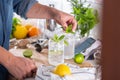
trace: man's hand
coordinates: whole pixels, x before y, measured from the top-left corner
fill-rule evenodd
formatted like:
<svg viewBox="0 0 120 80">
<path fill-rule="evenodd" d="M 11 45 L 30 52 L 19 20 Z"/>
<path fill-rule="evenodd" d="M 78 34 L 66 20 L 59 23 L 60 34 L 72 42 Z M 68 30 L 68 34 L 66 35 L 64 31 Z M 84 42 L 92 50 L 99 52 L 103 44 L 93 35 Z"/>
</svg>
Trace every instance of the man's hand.
<svg viewBox="0 0 120 80">
<path fill-rule="evenodd" d="M 11 58 L 10 57 L 7 66 L 5 66 L 8 70 L 10 74 L 14 76 L 16 79 L 21 80 L 22 80 L 27 77 L 32 77 L 33 73 L 35 73 L 37 69 L 34 62 L 32 60 L 25 58 L 19 57 L 15 57 L 15 56 Z"/>
<path fill-rule="evenodd" d="M 66 29 L 66 27 L 69 27 L 67 26 L 72 25 L 72 31 L 74 32 L 75 31 L 77 26 L 77 22 L 73 16 L 69 14 L 59 11 L 58 13 L 57 11 L 56 17 L 55 15 L 54 20 L 62 26 L 63 26 L 64 29 Z"/>
</svg>

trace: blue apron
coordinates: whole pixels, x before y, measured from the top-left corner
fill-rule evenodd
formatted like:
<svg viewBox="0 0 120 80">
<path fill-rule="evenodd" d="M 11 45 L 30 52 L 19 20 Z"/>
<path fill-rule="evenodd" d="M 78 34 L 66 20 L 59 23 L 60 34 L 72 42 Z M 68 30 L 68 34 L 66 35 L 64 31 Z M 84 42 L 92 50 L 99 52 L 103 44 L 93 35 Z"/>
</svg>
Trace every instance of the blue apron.
<svg viewBox="0 0 120 80">
<path fill-rule="evenodd" d="M 8 50 L 9 48 L 9 41 L 12 27 L 12 23 L 13 11 L 25 18 L 26 18 L 25 13 L 26 15 L 27 10 L 35 3 L 37 2 L 34 0 L 0 0 L 0 46 L 1 46 Z M 5 66 L 0 65 L 0 80 L 7 80 L 7 76 L 8 72 L 4 67 Z M 0 54 L 2 54 L 1 52 Z"/>
<path fill-rule="evenodd" d="M 11 32 L 12 18 L 13 14 L 12 1 L 13 0 L 0 0 L 0 46 L 4 47 L 6 49 L 10 48 L 9 47 L 9 39 L 10 35 L 9 35 Z M 7 80 L 8 76 L 8 72 L 5 67 L 4 68 L 1 64 L 0 66 L 0 80 Z M 2 54 L 1 52 L 0 54 Z"/>
</svg>

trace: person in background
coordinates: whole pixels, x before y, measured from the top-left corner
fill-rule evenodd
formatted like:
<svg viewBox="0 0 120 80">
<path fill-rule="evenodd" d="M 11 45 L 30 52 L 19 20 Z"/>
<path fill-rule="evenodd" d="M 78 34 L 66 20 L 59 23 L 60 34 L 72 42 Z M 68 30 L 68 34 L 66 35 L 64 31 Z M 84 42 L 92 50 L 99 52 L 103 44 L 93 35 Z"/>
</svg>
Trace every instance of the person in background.
<svg viewBox="0 0 120 80">
<path fill-rule="evenodd" d="M 72 30 L 75 31 L 77 23 L 73 16 L 72 16 L 68 14 L 58 10 L 54 8 L 49 7 L 41 4 L 34 0 L 0 0 L 0 80 L 7 80 L 9 74 L 13 75 L 17 80 L 22 80 L 27 77 L 29 77 L 33 74 L 32 73 L 36 72 L 37 69 L 34 62 L 31 60 L 26 58 L 18 57 L 17 57 L 13 55 L 8 51 L 9 49 L 9 42 L 12 26 L 12 22 L 13 12 L 15 12 L 22 17 L 26 18 L 34 18 L 49 19 L 53 19 L 62 26 L 63 26 L 64 30 L 70 24 L 72 24 L 73 25 Z"/>
</svg>

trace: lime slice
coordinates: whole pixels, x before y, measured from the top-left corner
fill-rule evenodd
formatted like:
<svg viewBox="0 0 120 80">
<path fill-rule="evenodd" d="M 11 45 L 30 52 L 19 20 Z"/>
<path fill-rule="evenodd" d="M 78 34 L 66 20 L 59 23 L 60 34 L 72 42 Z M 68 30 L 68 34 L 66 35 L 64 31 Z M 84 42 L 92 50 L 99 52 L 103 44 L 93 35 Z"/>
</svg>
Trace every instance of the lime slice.
<svg viewBox="0 0 120 80">
<path fill-rule="evenodd" d="M 23 52 L 23 56 L 28 58 L 32 58 L 31 57 L 33 54 L 32 50 L 28 49 L 27 49 Z"/>
</svg>

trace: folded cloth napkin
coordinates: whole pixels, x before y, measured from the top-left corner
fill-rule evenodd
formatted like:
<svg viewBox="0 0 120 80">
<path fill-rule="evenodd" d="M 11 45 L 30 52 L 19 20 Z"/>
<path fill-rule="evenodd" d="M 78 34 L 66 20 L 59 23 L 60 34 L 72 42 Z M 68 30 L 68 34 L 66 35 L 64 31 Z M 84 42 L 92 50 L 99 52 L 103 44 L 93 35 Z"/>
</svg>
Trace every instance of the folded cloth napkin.
<svg viewBox="0 0 120 80">
<path fill-rule="evenodd" d="M 70 64 L 66 64 L 70 67 L 72 74 L 73 75 L 69 75 L 62 77 L 61 77 L 53 73 L 52 74 L 52 70 L 56 67 L 52 66 L 47 66 L 43 65 L 39 67 L 36 75 L 35 80 L 95 80 L 95 76 L 96 70 L 95 68 L 81 68 L 78 66 Z"/>
</svg>

